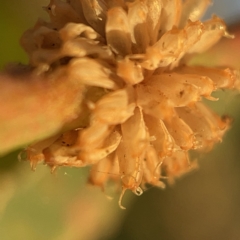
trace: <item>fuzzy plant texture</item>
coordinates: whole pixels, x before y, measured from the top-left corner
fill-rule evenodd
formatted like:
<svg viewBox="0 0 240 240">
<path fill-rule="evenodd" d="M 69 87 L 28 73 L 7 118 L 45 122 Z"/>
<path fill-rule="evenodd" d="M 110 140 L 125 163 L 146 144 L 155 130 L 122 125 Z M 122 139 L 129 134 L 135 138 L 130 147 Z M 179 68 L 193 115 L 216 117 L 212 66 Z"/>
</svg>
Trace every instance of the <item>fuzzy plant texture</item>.
<svg viewBox="0 0 240 240">
<path fill-rule="evenodd" d="M 226 26 L 223 20 L 216 16 L 204 22 L 199 21 L 209 4 L 209 0 L 69 0 L 51 0 L 49 5 L 44 8 L 49 14 L 50 21 L 38 20 L 34 26 L 22 35 L 21 44 L 29 56 L 29 71 L 46 83 L 46 92 L 48 84 L 56 84 L 56 90 L 50 93 L 52 100 L 65 101 L 66 97 L 76 102 L 77 106 L 69 121 L 68 127 L 51 137 L 31 144 L 24 150 L 34 170 L 41 161 L 53 170 L 60 166 L 79 167 L 90 166 L 89 183 L 104 188 L 109 181 L 115 183 L 116 189 L 122 188 L 119 204 L 123 209 L 121 202 L 124 192 L 129 189 L 139 196 L 149 184 L 162 188 L 165 188 L 165 181 L 172 183 L 174 179 L 197 167 L 196 161 L 192 161 L 189 156 L 190 151 L 210 151 L 215 143 L 221 141 L 231 122 L 230 117 L 217 115 L 202 102 L 203 98 L 213 101 L 218 101 L 211 93 L 220 89 L 240 89 L 239 71 L 225 67 L 213 68 L 202 66 L 194 66 L 189 63 L 194 56 L 207 50 L 217 43 L 222 37 L 233 38 L 226 30 Z M 66 112 L 68 105 L 61 111 Z"/>
</svg>

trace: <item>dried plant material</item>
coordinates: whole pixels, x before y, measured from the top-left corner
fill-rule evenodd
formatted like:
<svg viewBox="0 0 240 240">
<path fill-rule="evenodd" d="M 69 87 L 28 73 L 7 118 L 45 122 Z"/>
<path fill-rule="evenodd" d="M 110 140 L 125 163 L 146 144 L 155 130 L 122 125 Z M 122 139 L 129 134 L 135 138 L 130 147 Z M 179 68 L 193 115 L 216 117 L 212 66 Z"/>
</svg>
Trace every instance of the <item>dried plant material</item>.
<svg viewBox="0 0 240 240">
<path fill-rule="evenodd" d="M 180 22 L 180 27 L 184 27 L 188 20 L 195 21 L 196 21 L 201 18 L 207 9 L 207 7 L 211 4 L 211 0 L 200 0 L 202 1 L 196 0 L 184 0 L 183 3 L 182 10 L 182 14 Z"/>
<path fill-rule="evenodd" d="M 38 162 L 42 161 L 53 169 L 59 166 L 72 166 L 77 167 L 92 166 L 89 182 L 103 189 L 110 179 L 123 187 L 119 202 L 120 207 L 124 208 L 120 202 L 127 188 L 140 195 L 148 184 L 164 188 L 163 178 L 172 183 L 178 177 L 198 166 L 189 159 L 189 150 L 202 151 L 210 150 L 217 142 L 221 141 L 224 134 L 229 127 L 231 120 L 227 117 L 219 117 L 201 102 L 202 98 L 216 101 L 217 99 L 211 96 L 212 92 L 222 88 L 239 89 L 239 73 L 233 69 L 210 68 L 198 66 L 188 66 L 188 61 L 194 53 L 200 53 L 210 48 L 223 37 L 231 37 L 226 31 L 226 24 L 216 16 L 205 22 L 199 21 L 210 1 L 181 0 L 141 0 L 129 1 L 115 0 L 111 1 L 101 0 L 68 1 L 52 0 L 47 9 L 50 16 L 50 23 L 39 20 L 33 29 L 29 30 L 22 36 L 21 43 L 29 55 L 30 65 L 34 67 L 35 74 L 46 77 L 48 82 L 61 78 L 85 87 L 82 102 L 84 113 L 78 114 L 79 123 L 75 128 L 59 136 L 47 146 L 43 144 L 44 149 L 37 143 L 27 147 L 28 159 L 34 168 Z M 77 94 L 73 90 L 71 95 Z M 79 120 L 85 118 L 84 122 Z"/>
</svg>

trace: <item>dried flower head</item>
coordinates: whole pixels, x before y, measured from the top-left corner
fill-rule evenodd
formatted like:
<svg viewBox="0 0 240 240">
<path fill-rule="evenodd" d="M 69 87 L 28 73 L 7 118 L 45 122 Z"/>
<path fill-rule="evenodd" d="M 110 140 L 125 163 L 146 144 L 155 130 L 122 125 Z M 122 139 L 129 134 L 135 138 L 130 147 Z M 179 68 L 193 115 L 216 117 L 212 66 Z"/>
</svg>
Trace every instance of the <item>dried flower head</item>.
<svg viewBox="0 0 240 240">
<path fill-rule="evenodd" d="M 231 121 L 228 117 L 219 117 L 201 102 L 202 98 L 217 101 L 211 94 L 214 90 L 239 88 L 239 76 L 237 72 L 228 68 L 212 68 L 197 66 L 191 66 L 187 64 L 192 55 L 206 51 L 223 37 L 233 37 L 226 32 L 226 26 L 222 19 L 215 16 L 204 22 L 199 21 L 209 4 L 209 0 L 69 0 L 65 2 L 60 0 L 52 0 L 45 9 L 50 17 L 50 22 L 39 19 L 33 28 L 25 32 L 21 40 L 22 45 L 29 55 L 30 63 L 36 74 L 43 75 L 49 82 L 59 78 L 73 80 L 84 87 L 84 95 L 81 105 L 81 114 L 76 117 L 73 129 L 29 146 L 26 151 L 33 169 L 41 160 L 53 169 L 59 166 L 71 166 L 78 167 L 91 166 L 89 182 L 103 188 L 108 180 L 112 180 L 123 187 L 119 203 L 122 208 L 121 199 L 127 188 L 140 195 L 146 183 L 164 188 L 163 178 L 167 178 L 170 182 L 197 165 L 189 160 L 189 150 L 210 150 L 215 143 L 221 141 Z"/>
</svg>

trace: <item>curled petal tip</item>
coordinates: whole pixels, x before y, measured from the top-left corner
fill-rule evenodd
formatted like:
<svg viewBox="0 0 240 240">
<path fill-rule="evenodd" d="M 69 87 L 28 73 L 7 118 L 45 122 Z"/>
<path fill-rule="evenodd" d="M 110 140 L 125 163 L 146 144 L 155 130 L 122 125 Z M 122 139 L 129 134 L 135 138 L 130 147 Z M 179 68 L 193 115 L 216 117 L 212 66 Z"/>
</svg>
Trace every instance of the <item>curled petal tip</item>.
<svg viewBox="0 0 240 240">
<path fill-rule="evenodd" d="M 124 210 L 126 209 L 122 204 L 122 200 L 125 193 L 126 189 L 124 186 L 122 189 L 121 195 L 120 195 L 118 203 L 120 208 Z"/>
<path fill-rule="evenodd" d="M 134 192 L 137 196 L 141 196 L 143 194 L 143 190 L 139 187 L 137 187 L 134 191 Z"/>
</svg>

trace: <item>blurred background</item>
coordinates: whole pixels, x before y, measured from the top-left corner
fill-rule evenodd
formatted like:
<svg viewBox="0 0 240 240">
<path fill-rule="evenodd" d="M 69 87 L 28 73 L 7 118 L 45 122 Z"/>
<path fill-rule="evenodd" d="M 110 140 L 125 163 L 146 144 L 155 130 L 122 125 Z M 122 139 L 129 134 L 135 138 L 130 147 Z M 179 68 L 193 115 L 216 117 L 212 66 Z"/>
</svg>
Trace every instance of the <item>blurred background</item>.
<svg viewBox="0 0 240 240">
<path fill-rule="evenodd" d="M 240 94 L 226 91 L 215 93 L 221 100 L 209 104 L 220 114 L 227 114 L 234 119 L 232 128 L 227 133 L 222 143 L 217 145 L 210 153 L 199 156 L 199 169 L 177 180 L 174 186 L 169 186 L 164 190 L 150 188 L 140 197 L 135 196 L 129 191 L 124 198 L 123 203 L 127 208 L 124 212 L 118 208 L 118 194 L 111 193 L 112 200 L 98 189 L 85 185 L 89 169 L 78 169 L 62 168 L 54 174 L 50 174 L 49 168 L 39 165 L 35 173 L 31 171 L 28 162 L 18 162 L 17 157 L 20 150 L 11 153 L 0 158 L 0 240 L 38 240 L 42 239 L 57 240 L 194 240 L 240 240 L 240 112 Z M 0 15 L 0 69 L 8 62 L 20 62 L 27 63 L 27 58 L 18 43 L 21 35 L 25 30 L 33 25 L 39 16 L 47 17 L 41 7 L 47 5 L 48 0 L 1 0 Z M 240 68 L 240 0 L 216 0 L 205 16 L 210 16 L 214 13 L 225 19 L 228 25 L 229 32 L 235 34 L 236 38 L 232 40 L 223 39 L 215 48 L 197 58 L 196 63 L 212 65 L 216 64 L 221 65 L 227 64 L 233 67 Z"/>
</svg>

